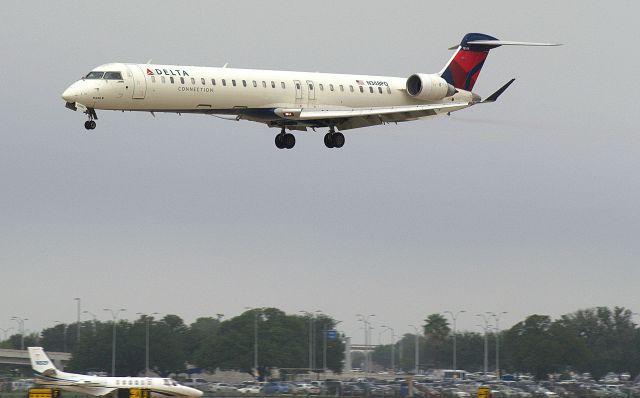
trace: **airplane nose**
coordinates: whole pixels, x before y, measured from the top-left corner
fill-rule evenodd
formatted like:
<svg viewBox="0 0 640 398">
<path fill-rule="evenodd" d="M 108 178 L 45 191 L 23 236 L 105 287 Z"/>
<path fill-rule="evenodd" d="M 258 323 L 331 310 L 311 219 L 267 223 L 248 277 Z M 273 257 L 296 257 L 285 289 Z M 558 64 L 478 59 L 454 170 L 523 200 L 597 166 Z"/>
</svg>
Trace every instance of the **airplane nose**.
<svg viewBox="0 0 640 398">
<path fill-rule="evenodd" d="M 70 102 L 72 103 L 77 102 L 77 100 L 79 96 L 79 91 L 76 85 L 75 84 L 70 86 L 62 93 L 62 97 L 66 102 Z"/>
</svg>

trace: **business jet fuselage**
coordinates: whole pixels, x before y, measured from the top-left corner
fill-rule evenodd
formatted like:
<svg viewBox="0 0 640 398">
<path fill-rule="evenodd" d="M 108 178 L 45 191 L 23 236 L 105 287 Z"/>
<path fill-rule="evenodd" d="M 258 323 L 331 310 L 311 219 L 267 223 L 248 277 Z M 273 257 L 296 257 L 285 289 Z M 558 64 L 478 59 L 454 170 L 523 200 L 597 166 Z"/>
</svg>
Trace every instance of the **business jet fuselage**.
<svg viewBox="0 0 640 398">
<path fill-rule="evenodd" d="M 416 73 L 408 78 L 365 75 L 316 73 L 284 71 L 149 64 L 112 63 L 99 66 L 65 90 L 62 96 L 68 108 L 82 111 L 89 116 L 84 128 L 92 129 L 96 128 L 97 110 L 109 110 L 182 113 L 196 113 L 213 115 L 231 119 L 260 122 L 281 129 L 274 142 L 278 148 L 293 148 L 296 138 L 286 130 L 305 131 L 322 127 L 330 128 L 323 141 L 328 148 L 344 146 L 344 136 L 340 131 L 376 125 L 406 121 L 446 114 L 480 103 L 481 99 L 472 89 L 490 49 L 505 45 L 545 45 L 549 44 L 501 41 L 484 34 L 470 33 L 465 36 L 448 64 L 437 74 Z M 483 102 L 494 102 L 512 80 Z"/>
<path fill-rule="evenodd" d="M 172 379 L 168 378 L 144 377 L 103 377 L 63 372 L 57 369 L 41 347 L 28 347 L 31 364 L 37 384 L 42 386 L 94 396 L 111 396 L 117 398 L 117 391 L 123 389 L 143 389 L 150 390 L 152 398 L 165 398 L 169 397 L 184 398 L 198 398 L 202 396 L 202 391 L 189 387 L 181 385 Z"/>
</svg>

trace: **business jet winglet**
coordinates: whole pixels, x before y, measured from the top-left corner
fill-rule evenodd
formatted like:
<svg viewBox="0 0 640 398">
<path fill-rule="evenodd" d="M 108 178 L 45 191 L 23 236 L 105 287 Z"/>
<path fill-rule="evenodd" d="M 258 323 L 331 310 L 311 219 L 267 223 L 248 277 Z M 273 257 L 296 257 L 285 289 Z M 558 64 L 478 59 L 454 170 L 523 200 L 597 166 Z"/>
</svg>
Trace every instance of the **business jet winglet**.
<svg viewBox="0 0 640 398">
<path fill-rule="evenodd" d="M 555 46 L 559 44 L 503 41 L 482 33 L 468 33 L 463 38 L 450 60 L 440 72 L 434 74 L 416 73 L 407 78 L 397 77 L 240 69 L 227 67 L 226 63 L 222 68 L 150 64 L 112 63 L 99 66 L 65 90 L 62 96 L 68 109 L 81 111 L 88 116 L 84 127 L 90 131 L 96 128 L 97 110 L 110 110 L 156 112 L 208 114 L 232 120 L 247 120 L 262 123 L 281 130 L 275 138 L 276 148 L 294 148 L 295 136 L 286 130 L 308 131 L 306 129 L 329 128 L 323 140 L 327 148 L 341 148 L 345 142 L 345 137 L 340 131 L 377 125 L 409 121 L 451 113 L 477 104 L 494 102 L 513 83 L 513 79 L 483 101 L 480 96 L 472 91 L 490 50 L 502 46 Z"/>
</svg>

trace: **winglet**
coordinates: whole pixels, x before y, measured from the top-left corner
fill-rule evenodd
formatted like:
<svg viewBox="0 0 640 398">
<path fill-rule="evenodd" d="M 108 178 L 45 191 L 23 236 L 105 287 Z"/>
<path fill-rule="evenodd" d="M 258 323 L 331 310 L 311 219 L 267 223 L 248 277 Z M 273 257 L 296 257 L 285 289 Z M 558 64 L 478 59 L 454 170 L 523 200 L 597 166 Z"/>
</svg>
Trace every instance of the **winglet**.
<svg viewBox="0 0 640 398">
<path fill-rule="evenodd" d="M 513 78 L 495 92 L 485 99 L 482 103 L 495 102 L 498 98 L 515 80 L 515 78 Z"/>
</svg>

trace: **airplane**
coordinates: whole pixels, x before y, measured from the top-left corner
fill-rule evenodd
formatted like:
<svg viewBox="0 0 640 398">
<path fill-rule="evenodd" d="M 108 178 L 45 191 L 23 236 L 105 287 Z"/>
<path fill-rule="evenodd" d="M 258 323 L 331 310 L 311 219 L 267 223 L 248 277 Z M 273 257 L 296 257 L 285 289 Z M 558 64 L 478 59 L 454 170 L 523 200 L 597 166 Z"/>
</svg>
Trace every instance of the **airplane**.
<svg viewBox="0 0 640 398">
<path fill-rule="evenodd" d="M 554 46 L 560 44 L 503 41 L 482 33 L 467 33 L 458 46 L 449 49 L 456 51 L 441 71 L 435 74 L 415 73 L 407 78 L 363 75 L 318 73 L 266 70 L 235 69 L 224 66 L 219 68 L 171 65 L 121 63 L 111 63 L 99 66 L 66 89 L 62 95 L 68 109 L 81 111 L 89 117 L 84 126 L 88 131 L 96 128 L 97 110 L 144 111 L 154 115 L 158 112 L 205 114 L 236 121 L 243 120 L 258 122 L 280 130 L 275 139 L 276 148 L 292 149 L 296 143 L 295 136 L 286 130 L 305 131 L 318 128 L 329 128 L 323 139 L 327 148 L 341 148 L 346 140 L 341 131 L 377 125 L 409 121 L 447 114 L 475 105 L 494 102 L 514 82 L 513 78 L 484 100 L 472 90 L 490 50 L 502 46 Z"/>
<path fill-rule="evenodd" d="M 58 370 L 41 347 L 27 347 L 37 384 L 48 387 L 93 396 L 105 396 L 118 397 L 118 390 L 138 389 L 147 389 L 151 391 L 151 398 L 172 397 L 198 398 L 202 396 L 202 391 L 189 387 L 181 385 L 169 378 L 145 377 L 105 377 L 68 373 Z"/>
</svg>

